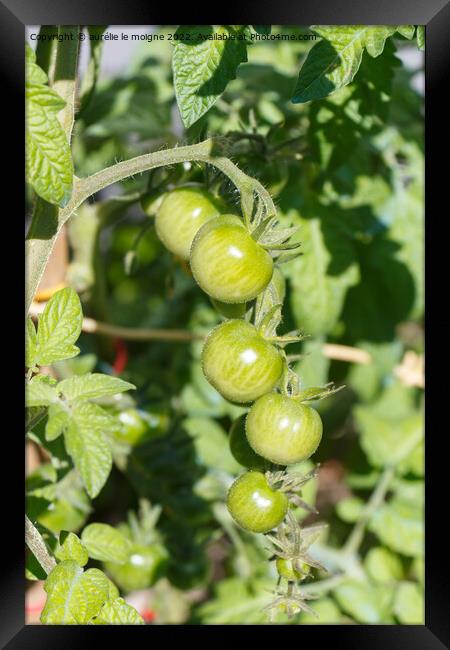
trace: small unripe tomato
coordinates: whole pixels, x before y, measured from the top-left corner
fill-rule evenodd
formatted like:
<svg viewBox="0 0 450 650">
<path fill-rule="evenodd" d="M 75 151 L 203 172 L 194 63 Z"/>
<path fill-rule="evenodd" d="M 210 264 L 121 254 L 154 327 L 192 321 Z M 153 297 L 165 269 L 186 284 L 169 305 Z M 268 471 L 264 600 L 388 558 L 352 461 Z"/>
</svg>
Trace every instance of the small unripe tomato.
<svg viewBox="0 0 450 650">
<path fill-rule="evenodd" d="M 165 574 L 168 563 L 168 554 L 165 548 L 159 543 L 148 545 L 134 544 L 131 548 L 127 562 L 123 564 L 119 564 L 111 562 L 104 563 L 107 571 L 119 588 L 126 593 L 133 591 L 147 588 L 155 584 L 157 580 Z"/>
<path fill-rule="evenodd" d="M 155 227 L 158 236 L 168 250 L 182 258 L 188 260 L 192 242 L 197 232 L 207 221 L 218 216 L 221 212 L 221 205 L 210 192 L 203 189 L 188 186 L 177 188 L 166 194 L 157 212 L 155 220 Z"/>
<path fill-rule="evenodd" d="M 233 402 L 242 403 L 251 402 L 274 388 L 281 376 L 283 368 L 283 360 L 280 351 L 261 336 L 253 325 L 243 320 L 234 319 L 225 322 L 214 328 L 207 338 L 202 351 L 202 365 L 204 374 L 213 387 L 217 390 L 227 399 Z"/>
<path fill-rule="evenodd" d="M 253 404 L 247 416 L 246 423 L 246 434 L 249 443 L 256 453 L 276 464 L 288 465 L 300 462 L 307 459 L 316 451 L 322 436 L 322 421 L 316 410 L 289 397 L 275 393 L 271 393 L 263 396 Z"/>
<path fill-rule="evenodd" d="M 236 461 L 248 469 L 264 471 L 268 468 L 269 463 L 264 459 L 256 454 L 250 446 L 246 437 L 245 430 L 245 421 L 246 415 L 244 414 L 235 420 L 232 425 L 230 430 L 229 439 L 230 450 Z"/>
<path fill-rule="evenodd" d="M 147 430 L 147 424 L 137 409 L 129 408 L 121 412 L 118 417 L 121 424 L 120 430 L 116 433 L 116 437 L 119 441 L 124 442 L 134 447 L 144 436 Z"/>
<path fill-rule="evenodd" d="M 299 567 L 301 571 L 297 570 L 293 565 L 292 561 L 282 558 L 278 557 L 276 560 L 276 568 L 279 575 L 289 581 L 300 581 L 305 579 L 308 575 L 310 571 L 310 566 L 305 563 L 300 563 Z"/>
<path fill-rule="evenodd" d="M 237 478 L 231 486 L 227 498 L 227 506 L 232 518 L 243 528 L 254 533 L 265 533 L 277 527 L 283 520 L 286 515 L 289 504 L 288 499 L 285 494 L 270 487 L 264 474 L 254 471 L 250 471 Z"/>
<path fill-rule="evenodd" d="M 269 253 L 253 239 L 240 219 L 234 215 L 223 215 L 211 222 L 206 224 L 198 232 L 192 244 L 190 258 L 191 269 L 195 279 L 201 288 L 212 298 L 227 303 L 241 303 L 253 300 L 260 293 L 264 290 L 272 278 L 273 270 L 273 260 Z"/>
<path fill-rule="evenodd" d="M 133 447 L 140 444 L 161 436 L 165 434 L 169 426 L 169 418 L 167 414 L 161 411 L 153 409 L 148 411 L 143 411 L 133 408 L 128 408 L 121 412 L 118 417 L 121 424 L 120 429 L 116 432 L 115 437 L 119 442 L 123 442 Z"/>
</svg>

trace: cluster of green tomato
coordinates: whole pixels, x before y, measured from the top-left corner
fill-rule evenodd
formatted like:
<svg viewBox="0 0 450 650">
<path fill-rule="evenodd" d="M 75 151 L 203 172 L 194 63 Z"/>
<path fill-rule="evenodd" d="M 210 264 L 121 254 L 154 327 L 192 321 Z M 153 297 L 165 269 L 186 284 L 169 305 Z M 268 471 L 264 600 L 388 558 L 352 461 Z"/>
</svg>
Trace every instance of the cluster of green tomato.
<svg viewBox="0 0 450 650">
<path fill-rule="evenodd" d="M 252 532 L 265 533 L 277 527 L 286 516 L 289 506 L 288 496 L 269 482 L 266 472 L 275 465 L 284 467 L 308 459 L 315 451 L 322 437 L 322 422 L 317 412 L 291 395 L 274 391 L 279 387 L 286 365 L 286 357 L 276 342 L 276 337 L 266 337 L 263 332 L 245 319 L 249 303 L 257 298 L 272 282 L 281 304 L 284 297 L 284 280 L 268 249 L 255 240 L 242 219 L 234 214 L 223 214 L 225 209 L 211 193 L 195 187 L 183 186 L 166 194 L 156 214 L 155 227 L 159 238 L 172 253 L 189 262 L 195 280 L 226 320 L 211 331 L 201 353 L 204 374 L 213 387 L 232 403 L 252 405 L 247 415 L 234 422 L 230 434 L 231 450 L 237 460 L 250 471 L 238 477 L 229 490 L 227 505 L 232 516 L 241 527 Z M 280 564 L 279 571 L 288 570 Z"/>
</svg>

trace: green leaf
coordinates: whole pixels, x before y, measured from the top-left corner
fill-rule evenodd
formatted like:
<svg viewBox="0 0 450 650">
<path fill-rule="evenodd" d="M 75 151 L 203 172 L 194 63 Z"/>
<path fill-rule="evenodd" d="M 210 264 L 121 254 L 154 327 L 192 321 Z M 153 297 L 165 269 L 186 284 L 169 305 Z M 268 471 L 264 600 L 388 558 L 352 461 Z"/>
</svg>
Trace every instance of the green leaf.
<svg viewBox="0 0 450 650">
<path fill-rule="evenodd" d="M 386 39 L 395 32 L 395 27 L 383 26 L 370 26 L 358 25 L 352 26 L 313 27 L 314 31 L 321 36 L 322 40 L 311 49 L 300 71 L 293 97 L 293 103 L 301 103 L 322 98 L 350 83 L 358 71 L 360 66 L 364 49 L 371 57 L 376 57 L 382 53 Z"/>
<path fill-rule="evenodd" d="M 343 521 L 347 522 L 352 523 L 357 521 L 361 515 L 362 511 L 364 507 L 364 502 L 359 497 L 351 496 L 353 497 L 348 497 L 338 502 L 336 506 L 336 511 L 338 515 Z"/>
<path fill-rule="evenodd" d="M 68 201 L 72 192 L 73 168 L 70 146 L 63 128 L 58 119 L 58 114 L 65 105 L 65 101 L 52 89 L 47 86 L 47 75 L 36 65 L 34 52 L 27 48 L 26 53 L 26 87 L 25 91 L 26 109 L 26 168 L 27 178 L 39 196 L 50 203 L 63 207 Z"/>
<path fill-rule="evenodd" d="M 50 406 L 48 410 L 48 416 L 45 428 L 45 437 L 47 441 L 52 441 L 58 438 L 61 434 L 65 432 L 70 423 L 70 412 L 62 404 L 58 403 Z"/>
<path fill-rule="evenodd" d="M 402 564 L 398 556 L 387 549 L 382 547 L 376 547 L 371 549 L 366 556 L 364 562 L 367 572 L 374 582 L 381 583 L 395 581 L 401 579 L 403 572 Z"/>
<path fill-rule="evenodd" d="M 381 542 L 393 550 L 407 556 L 422 556 L 424 552 L 423 543 L 423 508 L 415 506 L 396 498 L 389 503 L 382 506 L 375 512 L 369 524 L 369 529 L 378 536 Z"/>
<path fill-rule="evenodd" d="M 239 472 L 241 467 L 230 453 L 227 435 L 220 425 L 212 419 L 196 417 L 184 419 L 183 425 L 186 430 L 193 438 L 196 451 L 201 462 L 206 466 L 233 474 Z"/>
<path fill-rule="evenodd" d="M 82 322 L 82 311 L 79 297 L 73 289 L 67 287 L 55 293 L 47 304 L 38 321 L 37 344 L 37 353 L 34 362 L 39 365 L 49 365 L 58 360 L 72 357 L 78 354 L 79 350 L 74 344 L 81 332 Z"/>
<path fill-rule="evenodd" d="M 423 419 L 422 414 L 414 410 L 411 403 L 411 389 L 399 384 L 392 384 L 375 404 L 355 407 L 355 418 L 361 433 L 361 444 L 371 464 L 378 467 L 388 464 L 397 464 L 404 460 L 412 453 L 423 438 Z"/>
<path fill-rule="evenodd" d="M 27 318 L 26 325 L 25 357 L 25 364 L 27 368 L 33 368 L 35 365 L 35 360 L 37 345 L 37 335 L 35 327 L 33 322 L 31 318 Z"/>
<path fill-rule="evenodd" d="M 330 332 L 336 324 L 340 316 L 348 288 L 357 283 L 359 278 L 359 270 L 355 258 L 352 241 L 346 230 L 346 226 L 333 217 L 330 210 L 323 219 L 314 218 L 308 219 L 298 216 L 296 221 L 302 228 L 303 255 L 292 262 L 289 271 L 291 279 L 291 304 L 297 324 L 310 335 L 317 336 Z M 332 269 L 332 265 L 338 266 L 341 272 L 337 274 Z"/>
<path fill-rule="evenodd" d="M 62 532 L 60 536 L 60 541 L 54 552 L 55 557 L 60 561 L 73 560 L 81 567 L 85 566 L 87 563 L 89 558 L 87 550 L 77 535 L 72 532 L 69 532 L 62 543 L 61 542 Z"/>
<path fill-rule="evenodd" d="M 188 128 L 209 110 L 225 89 L 229 81 L 236 77 L 236 71 L 240 63 L 247 61 L 246 42 L 238 39 L 240 34 L 229 26 L 219 26 L 215 27 L 208 25 L 189 26 L 181 25 L 175 34 L 179 37 L 174 46 L 172 65 L 176 98 L 184 125 Z M 226 40 L 215 40 L 215 36 Z"/>
<path fill-rule="evenodd" d="M 416 36 L 418 48 L 421 50 L 425 50 L 425 26 L 423 25 L 418 25 L 417 28 Z"/>
<path fill-rule="evenodd" d="M 82 354 L 77 357 L 61 361 L 55 362 L 54 367 L 57 372 L 58 377 L 62 379 L 76 375 L 83 375 L 92 371 L 96 365 L 98 360 L 96 354 Z"/>
<path fill-rule="evenodd" d="M 338 586 L 334 591 L 334 595 L 340 607 L 354 618 L 360 623 L 371 624 L 388 622 L 391 609 L 394 592 L 394 588 L 386 585 L 380 586 L 375 586 L 354 580 L 349 580 Z"/>
<path fill-rule="evenodd" d="M 112 376 L 98 373 L 88 374 L 80 376 L 73 376 L 63 380 L 58 385 L 58 389 L 63 395 L 67 401 L 95 399 L 109 395 L 113 395 L 135 388 L 133 384 Z"/>
<path fill-rule="evenodd" d="M 115 528 L 106 524 L 94 523 L 87 526 L 83 531 L 82 536 L 82 540 L 88 552 L 90 557 L 97 560 L 113 562 L 122 564 L 127 561 L 131 547 L 131 542 L 123 536 L 121 532 Z"/>
<path fill-rule="evenodd" d="M 110 448 L 104 434 L 112 432 L 115 428 L 114 419 L 110 416 L 98 405 L 87 402 L 73 403 L 72 410 L 72 417 L 65 434 L 65 442 L 66 448 L 82 478 L 87 491 L 91 498 L 96 497 L 104 485 L 111 470 L 112 464 L 112 457 Z"/>
<path fill-rule="evenodd" d="M 424 440 L 423 438 L 404 460 L 397 464 L 396 469 L 397 473 L 402 475 L 410 473 L 414 474 L 414 475 L 423 477 L 425 469 L 424 448 Z"/>
<path fill-rule="evenodd" d="M 323 353 L 323 339 L 306 339 L 302 345 L 302 354 L 304 357 L 295 365 L 295 370 L 301 379 L 301 385 L 306 387 L 322 385 L 327 383 L 330 361 Z"/>
<path fill-rule="evenodd" d="M 261 35 L 267 35 L 271 33 L 271 25 L 252 25 L 252 26 L 256 33 L 260 34 Z"/>
<path fill-rule="evenodd" d="M 47 600 L 41 615 L 41 622 L 45 624 L 88 624 L 93 617 L 97 616 L 109 596 L 110 582 L 103 572 L 97 569 L 90 569 L 85 572 L 74 560 L 64 560 L 54 568 L 45 581 L 44 588 L 47 593 Z"/>
<path fill-rule="evenodd" d="M 50 383 L 48 377 L 42 375 L 38 375 L 26 382 L 25 386 L 26 406 L 31 407 L 46 406 L 58 401 L 58 395 L 54 385 Z"/>
<path fill-rule="evenodd" d="M 415 26 L 413 25 L 397 25 L 397 27 L 396 31 L 407 39 L 410 40 L 414 37 L 415 30 Z"/>
<path fill-rule="evenodd" d="M 262 580 L 250 586 L 238 577 L 224 579 L 214 584 L 214 597 L 205 602 L 197 608 L 196 613 L 203 624 L 219 624 L 242 623 L 267 623 L 267 614 L 261 609 L 270 603 L 271 599 L 270 591 L 273 587 L 273 581 L 267 580 Z"/>
<path fill-rule="evenodd" d="M 135 624 L 143 624 L 145 623 L 143 619 L 136 610 L 136 609 L 119 597 L 114 600 L 105 602 L 98 616 L 93 620 L 93 624 L 97 625 L 114 624 L 126 624 L 130 625 Z"/>
<path fill-rule="evenodd" d="M 316 624 L 320 625 L 329 624 L 337 624 L 342 623 L 343 617 L 341 612 L 337 606 L 331 598 L 321 598 L 310 604 L 317 615 L 316 617 L 308 612 L 302 612 L 299 618 L 301 624 Z"/>
<path fill-rule="evenodd" d="M 399 585 L 395 596 L 394 607 L 394 613 L 397 619 L 403 624 L 409 624 L 424 625 L 424 605 L 423 592 L 419 585 L 411 582 L 404 582 Z"/>
</svg>

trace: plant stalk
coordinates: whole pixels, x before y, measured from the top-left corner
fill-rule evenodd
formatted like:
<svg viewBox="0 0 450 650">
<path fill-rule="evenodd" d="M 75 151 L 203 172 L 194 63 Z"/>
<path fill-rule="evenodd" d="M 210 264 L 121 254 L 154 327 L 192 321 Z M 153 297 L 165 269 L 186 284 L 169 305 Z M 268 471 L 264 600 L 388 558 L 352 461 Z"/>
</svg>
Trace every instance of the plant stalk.
<svg viewBox="0 0 450 650">
<path fill-rule="evenodd" d="M 28 312 L 57 236 L 61 228 L 75 211 L 87 198 L 113 184 L 130 177 L 158 167 L 172 165 L 178 163 L 196 161 L 213 165 L 228 177 L 239 190 L 244 214 L 250 214 L 255 192 L 259 195 L 269 213 L 276 214 L 276 210 L 270 194 L 260 183 L 243 172 L 230 160 L 220 153 L 220 146 L 216 140 L 209 139 L 197 144 L 149 153 L 113 165 L 83 179 L 74 177 L 74 185 L 71 198 L 68 204 L 49 219 L 44 219 L 41 211 L 34 215 L 26 243 L 26 255 L 28 262 L 28 274 L 26 288 L 26 314 Z"/>
<path fill-rule="evenodd" d="M 29 518 L 25 514 L 25 540 L 28 547 L 39 562 L 39 563 L 48 575 L 56 566 L 56 561 L 49 553 L 45 543 L 41 535 Z"/>
</svg>

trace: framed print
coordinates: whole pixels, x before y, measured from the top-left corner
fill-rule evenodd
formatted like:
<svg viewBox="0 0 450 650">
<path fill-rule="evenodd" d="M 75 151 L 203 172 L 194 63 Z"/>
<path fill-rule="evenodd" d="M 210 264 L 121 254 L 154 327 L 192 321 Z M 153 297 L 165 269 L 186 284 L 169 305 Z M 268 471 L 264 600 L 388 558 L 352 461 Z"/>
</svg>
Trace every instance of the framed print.
<svg viewBox="0 0 450 650">
<path fill-rule="evenodd" d="M 261 6 L 257 14 L 244 9 L 234 25 L 192 25 L 194 15 L 173 24 L 152 7 L 51 3 L 41 6 L 9 1 L 0 5 L 7 132 L 17 134 L 5 150 L 7 170 L 25 164 L 25 251 L 24 260 L 25 342 L 5 346 L 16 356 L 4 373 L 17 366 L 17 348 L 25 351 L 25 418 L 25 445 L 5 427 L 5 456 L 16 477 L 4 492 L 4 525 L 8 551 L 4 557 L 2 640 L 5 648 L 83 647 L 102 634 L 152 640 L 152 634 L 216 633 L 216 626 L 245 636 L 260 628 L 275 640 L 301 627 L 309 642 L 330 637 L 337 648 L 445 648 L 448 641 L 448 585 L 444 578 L 446 548 L 440 528 L 446 514 L 444 457 L 435 406 L 444 403 L 442 379 L 425 378 L 425 297 L 445 280 L 445 271 L 430 268 L 446 260 L 436 249 L 445 237 L 435 237 L 445 170 L 433 150 L 443 148 L 446 119 L 441 94 L 448 69 L 448 4 L 381 3 L 376 6 Z M 22 280 L 8 263 L 5 315 L 24 313 L 10 303 Z M 440 315 L 431 320 L 432 344 L 444 348 L 445 323 Z M 17 193 L 5 186 L 5 197 L 17 213 Z"/>
</svg>

